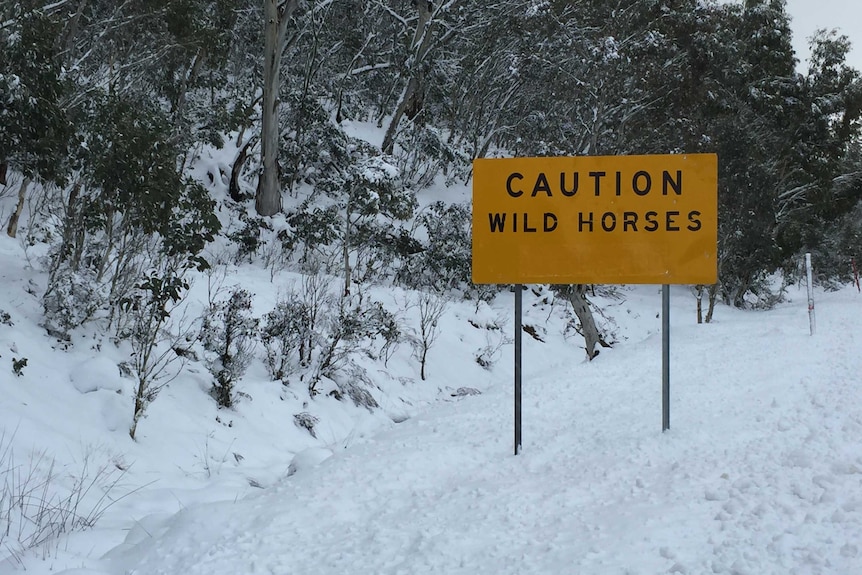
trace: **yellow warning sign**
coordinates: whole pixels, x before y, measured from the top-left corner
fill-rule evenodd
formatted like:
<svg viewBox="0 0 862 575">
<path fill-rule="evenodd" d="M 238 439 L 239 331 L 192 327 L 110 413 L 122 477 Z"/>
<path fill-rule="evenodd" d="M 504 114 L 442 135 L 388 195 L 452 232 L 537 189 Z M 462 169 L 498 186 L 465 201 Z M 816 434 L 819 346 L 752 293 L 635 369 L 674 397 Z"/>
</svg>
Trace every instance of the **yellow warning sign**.
<svg viewBox="0 0 862 575">
<path fill-rule="evenodd" d="M 717 156 L 713 154 L 481 159 L 473 161 L 473 283 L 556 283 L 713 284 L 717 276 Z"/>
</svg>

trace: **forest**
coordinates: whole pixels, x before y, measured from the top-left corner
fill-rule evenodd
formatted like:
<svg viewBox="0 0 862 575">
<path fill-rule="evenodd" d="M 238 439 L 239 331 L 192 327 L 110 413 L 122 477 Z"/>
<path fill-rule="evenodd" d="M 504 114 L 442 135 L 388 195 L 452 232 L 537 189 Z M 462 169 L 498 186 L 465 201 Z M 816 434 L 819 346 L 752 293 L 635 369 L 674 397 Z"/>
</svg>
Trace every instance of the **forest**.
<svg viewBox="0 0 862 575">
<path fill-rule="evenodd" d="M 218 405 L 230 407 L 237 397 L 236 383 L 249 364 L 251 341 L 262 342 L 273 381 L 301 375 L 313 398 L 321 380 L 349 367 L 351 355 L 375 340 L 381 362 L 403 334 L 393 313 L 364 295 L 364 285 L 390 285 L 419 291 L 422 327 L 414 343 L 423 366 L 445 298 L 486 300 L 505 287 L 471 284 L 470 203 L 416 200 L 423 189 L 470 181 L 472 160 L 484 157 L 712 153 L 719 155 L 718 284 L 693 288 L 737 308 L 767 308 L 780 299 L 782 287 L 799 281 L 801 254 L 813 253 L 821 286 L 848 282 L 862 249 L 862 85 L 859 72 L 846 63 L 850 40 L 826 30 L 813 37 L 810 62 L 797 62 L 783 0 L 746 0 L 740 4 L 701 0 L 194 0 L 0 0 L 0 195 L 4 232 L 30 246 L 48 246 L 39 263 L 48 277 L 41 299 L 47 332 L 62 342 L 83 325 L 95 325 L 132 350 L 125 368 L 137 384 L 131 433 L 162 385 L 170 361 L 204 351 Z M 194 329 L 176 317 L 192 278 L 211 280 L 228 261 L 207 248 L 219 238 L 231 244 L 230 263 L 246 262 L 303 275 L 303 283 L 262 318 L 251 314 L 253 294 L 239 288 L 211 299 L 207 313 Z M 587 316 L 592 286 L 552 286 Z M 199 161 L 208 150 L 233 150 L 230 161 L 210 170 Z M 379 142 L 362 140 L 349 127 L 370 124 L 383 136 Z M 375 402 L 359 385 L 336 390 L 358 402 Z M 227 185 L 227 197 L 213 197 L 207 186 L 217 180 Z M 338 278 L 335 295 L 322 278 Z M 601 334 L 586 349 L 592 358 Z"/>
</svg>

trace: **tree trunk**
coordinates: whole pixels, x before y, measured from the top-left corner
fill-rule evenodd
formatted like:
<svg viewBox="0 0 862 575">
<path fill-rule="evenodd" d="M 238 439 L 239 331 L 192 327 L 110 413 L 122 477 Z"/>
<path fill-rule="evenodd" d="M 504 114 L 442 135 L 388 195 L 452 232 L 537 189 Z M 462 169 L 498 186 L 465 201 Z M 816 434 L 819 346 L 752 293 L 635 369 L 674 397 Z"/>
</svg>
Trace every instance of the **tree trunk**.
<svg viewBox="0 0 862 575">
<path fill-rule="evenodd" d="M 343 297 L 349 297 L 350 293 L 351 275 L 351 269 L 349 256 L 350 238 L 351 227 L 350 216 L 350 200 L 349 197 L 345 211 L 345 226 L 343 246 L 344 285 Z"/>
<path fill-rule="evenodd" d="M 279 116 L 280 67 L 285 41 L 286 27 L 298 5 L 298 0 L 287 0 L 279 5 L 279 0 L 264 0 L 265 36 L 261 139 L 262 171 L 257 185 L 255 208 L 258 215 L 271 216 L 282 210 L 281 191 L 279 186 L 278 147 L 280 130 Z"/>
<path fill-rule="evenodd" d="M 705 287 L 701 284 L 695 286 L 696 305 L 697 319 L 697 324 L 703 324 L 702 304 L 703 288 Z"/>
<path fill-rule="evenodd" d="M 705 320 L 706 323 L 710 323 L 712 319 L 716 301 L 717 297 L 719 284 L 715 283 L 709 287 L 708 294 L 708 309 L 707 314 Z"/>
<path fill-rule="evenodd" d="M 68 20 L 64 29 L 61 35 L 57 36 L 54 48 L 59 53 L 65 53 L 67 59 L 72 50 L 80 27 L 80 22 L 89 0 L 82 0 L 79 4 L 73 16 Z"/>
<path fill-rule="evenodd" d="M 136 441 L 136 430 L 139 422 L 143 415 L 146 405 L 145 398 L 146 386 L 147 388 L 146 381 L 140 377 L 135 397 L 133 419 L 129 431 L 130 438 L 134 441 Z"/>
<path fill-rule="evenodd" d="M 280 73 L 281 51 L 278 41 L 279 15 L 278 0 L 264 0 L 265 34 L 261 143 L 262 172 L 258 181 L 255 206 L 256 212 L 263 216 L 271 216 L 281 211 L 281 195 L 278 183 L 278 138 L 279 134 L 278 109 L 278 95 L 280 87 Z"/>
<path fill-rule="evenodd" d="M 20 216 L 23 210 L 26 194 L 26 190 L 30 182 L 29 178 L 24 177 L 20 186 L 18 194 L 18 201 L 16 209 L 10 218 L 7 228 L 7 235 L 12 238 L 16 237 Z"/>
<path fill-rule="evenodd" d="M 172 112 L 175 118 L 175 125 L 179 125 L 179 121 L 186 105 L 189 86 L 195 83 L 206 61 L 206 52 L 202 46 L 198 50 L 188 67 L 188 69 L 183 75 L 173 107 Z"/>
<path fill-rule="evenodd" d="M 253 136 L 249 140 L 241 149 L 233 163 L 231 173 L 229 185 L 229 195 L 231 199 L 237 202 L 242 202 L 244 198 L 239 188 L 239 176 L 246 161 L 248 152 L 255 139 Z"/>
<path fill-rule="evenodd" d="M 585 350 L 590 361 L 600 353 L 595 346 L 599 344 L 605 347 L 610 347 L 602 338 L 595 323 L 588 300 L 586 298 L 586 290 L 587 286 L 582 284 L 564 286 L 561 293 L 566 300 L 570 302 L 577 317 L 581 325 L 582 334 L 585 341 Z"/>
<path fill-rule="evenodd" d="M 423 1 L 415 2 L 418 10 L 418 16 L 415 33 L 411 43 L 412 63 L 409 73 L 410 75 L 407 83 L 388 126 L 380 149 L 387 154 L 392 154 L 394 146 L 394 139 L 399 123 L 409 108 L 414 116 L 421 109 L 422 91 L 421 70 L 427 56 L 430 51 L 434 35 L 434 25 L 432 21 L 431 4 Z"/>
<path fill-rule="evenodd" d="M 416 105 L 415 101 L 419 96 L 419 92 L 421 88 L 419 80 L 416 76 L 412 76 L 409 81 L 395 111 L 385 134 L 381 149 L 386 154 L 392 154 L 394 147 L 394 138 L 399 124 L 407 109 Z"/>
</svg>

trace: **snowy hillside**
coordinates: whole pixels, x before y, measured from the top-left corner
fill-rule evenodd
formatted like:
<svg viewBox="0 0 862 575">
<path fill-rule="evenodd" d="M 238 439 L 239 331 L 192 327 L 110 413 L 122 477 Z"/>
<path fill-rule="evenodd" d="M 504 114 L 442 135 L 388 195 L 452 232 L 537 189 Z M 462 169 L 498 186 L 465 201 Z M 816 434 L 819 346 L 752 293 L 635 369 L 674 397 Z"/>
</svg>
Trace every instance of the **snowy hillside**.
<svg viewBox="0 0 862 575">
<path fill-rule="evenodd" d="M 862 74 L 851 65 L 851 39 L 834 30 L 815 32 L 801 52 L 791 24 L 802 13 L 777 0 L 416 2 L 207 0 L 127 2 L 0 0 L 0 508 L 0 573 L 95 575 L 737 574 L 862 575 L 862 408 L 858 278 L 862 249 Z M 662 423 L 662 294 L 658 286 L 592 284 L 654 280 L 705 284 L 672 286 L 670 430 Z M 523 440 L 513 456 L 514 302 L 523 301 Z M 495 272 L 543 261 L 520 281 L 578 284 L 511 287 L 513 277 L 482 273 L 488 254 Z M 806 287 L 816 283 L 818 333 L 810 335 Z M 694 290 L 709 297 L 707 320 L 700 325 Z M 806 281 L 798 266 L 805 254 L 814 258 L 814 277 Z"/>
<path fill-rule="evenodd" d="M 623 287 L 617 297 L 599 298 L 618 343 L 587 363 L 577 337 L 565 337 L 565 310 L 546 293 L 527 291 L 524 318 L 543 340 L 524 338 L 524 450 L 512 456 L 511 292 L 499 295 L 490 306 L 451 302 L 440 322 L 441 336 L 429 353 L 428 381 L 421 381 L 409 350 L 399 350 L 376 381 L 381 407 L 373 410 L 269 382 L 254 366 L 242 385 L 247 398 L 232 410 L 220 410 L 206 396 L 207 380 L 192 364 L 154 400 L 135 443 L 126 432 L 131 413 L 130 382 L 118 375 L 111 347 L 81 334 L 69 349 L 48 337 L 38 325 L 39 274 L 22 258 L 19 243 L 6 237 L 0 244 L 0 277 L 10 318 L 0 329 L 2 456 L 7 493 L 28 484 L 38 500 L 61 496 L 82 480 L 87 488 L 77 513 L 98 520 L 93 527 L 58 536 L 24 552 L 6 535 L 0 571 L 89 575 L 155 574 L 536 573 L 815 573 L 848 575 L 862 571 L 862 400 L 858 381 L 862 360 L 857 325 L 862 297 L 853 289 L 818 294 L 818 334 L 809 336 L 804 292 L 792 287 L 787 301 L 768 313 L 719 308 L 714 324 L 695 325 L 692 294 L 682 286 L 672 291 L 671 431 L 661 434 L 659 292 L 655 286 Z M 269 275 L 243 269 L 243 284 L 265 298 Z M 476 363 L 476 351 L 495 347 L 497 362 L 487 371 Z M 315 437 L 293 421 L 300 411 L 316 417 Z M 16 378 L 9 365 L 20 356 L 29 359 Z M 394 303 L 409 294 L 379 293 Z"/>
</svg>

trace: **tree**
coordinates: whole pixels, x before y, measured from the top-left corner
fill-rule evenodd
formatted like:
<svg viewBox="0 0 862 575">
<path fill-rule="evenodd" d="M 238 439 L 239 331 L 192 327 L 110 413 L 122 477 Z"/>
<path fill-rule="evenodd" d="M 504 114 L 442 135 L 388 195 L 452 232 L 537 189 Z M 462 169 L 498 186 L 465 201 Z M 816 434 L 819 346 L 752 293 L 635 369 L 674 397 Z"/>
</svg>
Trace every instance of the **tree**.
<svg viewBox="0 0 862 575">
<path fill-rule="evenodd" d="M 360 141 L 356 141 L 351 152 L 350 162 L 345 171 L 336 181 L 341 180 L 339 191 L 333 190 L 343 211 L 344 223 L 342 242 L 342 250 L 344 281 L 344 296 L 350 295 L 352 279 L 351 252 L 358 244 L 356 237 L 361 225 L 378 216 L 404 220 L 412 216 L 416 201 L 414 196 L 402 186 L 397 169 L 393 164 L 390 157 L 377 155 L 374 149 Z"/>
<path fill-rule="evenodd" d="M 387 11 L 402 25 L 402 33 L 407 37 L 407 48 L 403 56 L 403 64 L 394 88 L 400 90 L 392 117 L 388 124 L 381 147 L 382 152 L 392 155 L 398 126 L 404 117 L 414 119 L 425 111 L 424 99 L 427 81 L 433 69 L 441 64 L 435 61 L 436 51 L 470 27 L 480 25 L 481 19 L 468 16 L 469 4 L 459 0 L 445 0 L 440 2 L 431 2 L 419 1 L 411 2 L 412 8 L 416 10 L 416 18 L 400 16 L 391 10 Z M 410 22 L 415 20 L 415 25 L 410 26 Z"/>
<path fill-rule="evenodd" d="M 416 302 L 419 314 L 419 328 L 415 345 L 420 367 L 420 376 L 422 381 L 426 380 L 426 371 L 427 355 L 440 333 L 438 322 L 446 310 L 447 304 L 446 300 L 431 293 L 421 291 Z"/>
<path fill-rule="evenodd" d="M 605 347 L 610 347 L 599 331 L 590 308 L 590 304 L 586 297 L 587 286 L 582 284 L 576 285 L 564 285 L 554 286 L 555 291 L 570 303 L 579 322 L 580 326 L 580 330 L 585 342 L 585 349 L 588 359 L 591 360 L 598 356 L 599 352 L 596 348 L 596 344 Z"/>
<path fill-rule="evenodd" d="M 91 288 L 104 289 L 103 298 L 110 304 L 112 321 L 121 310 L 120 302 L 152 266 L 153 252 L 183 261 L 185 268 L 204 268 L 208 265 L 199 254 L 221 228 L 214 211 L 215 205 L 203 187 L 178 172 L 179 146 L 170 144 L 171 125 L 163 110 L 140 98 L 105 94 L 92 97 L 80 124 L 82 144 L 76 151 L 74 159 L 81 166 L 63 209 L 61 242 L 52 251 L 48 287 L 42 299 L 48 319 L 62 319 L 61 329 L 73 328 L 93 314 L 68 314 L 67 306 L 76 303 L 63 296 L 69 285 L 76 285 L 84 277 Z M 94 302 L 87 289 L 78 298 Z M 76 324 L 62 318 L 80 319 Z"/>
<path fill-rule="evenodd" d="M 851 45 L 846 37 L 821 31 L 812 38 L 812 51 L 807 74 L 800 79 L 794 106 L 787 113 L 796 128 L 791 142 L 795 168 L 793 177 L 778 198 L 777 240 L 787 255 L 796 255 L 804 251 L 816 251 L 821 262 L 827 255 L 819 248 L 834 229 L 833 224 L 854 209 L 858 200 L 858 142 L 862 112 L 862 83 L 859 72 L 845 63 Z"/>
<path fill-rule="evenodd" d="M 180 325 L 176 334 L 170 334 L 165 328 L 173 312 L 190 286 L 183 277 L 185 266 L 182 258 L 166 257 L 162 254 L 157 254 L 149 277 L 141 281 L 130 294 L 124 297 L 120 303 L 130 320 L 120 336 L 131 343 L 132 352 L 129 364 L 136 381 L 133 416 L 129 431 L 130 439 L 135 440 L 138 426 L 149 404 L 153 402 L 160 391 L 178 375 L 181 368 L 170 370 L 172 364 L 185 362 L 175 351 L 177 344 L 191 335 Z"/>
<path fill-rule="evenodd" d="M 261 131 L 261 146 L 262 168 L 257 187 L 255 206 L 258 215 L 271 216 L 281 211 L 281 193 L 279 181 L 279 138 L 280 134 L 279 113 L 280 74 L 282 57 L 287 41 L 287 28 L 299 4 L 299 0 L 264 0 L 264 65 Z"/>
<path fill-rule="evenodd" d="M 63 70 L 55 40 L 62 28 L 56 14 L 31 1 L 2 6 L 0 10 L 0 45 L 4 46 L 0 54 L 0 172 L 6 173 L 8 167 L 24 175 L 19 188 L 17 206 L 7 226 L 7 235 L 15 237 L 29 184 L 33 180 L 47 185 L 63 183 L 71 167 L 68 161 L 69 144 L 73 141 L 73 125 L 67 101 L 71 86 L 70 78 Z"/>
</svg>

